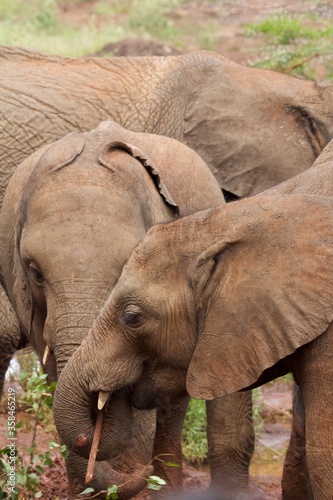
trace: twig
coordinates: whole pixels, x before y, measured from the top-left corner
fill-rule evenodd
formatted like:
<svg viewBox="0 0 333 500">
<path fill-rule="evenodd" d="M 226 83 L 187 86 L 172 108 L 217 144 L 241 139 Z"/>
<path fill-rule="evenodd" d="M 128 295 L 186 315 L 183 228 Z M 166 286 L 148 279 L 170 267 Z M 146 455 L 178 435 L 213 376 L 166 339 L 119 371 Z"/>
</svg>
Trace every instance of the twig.
<svg viewBox="0 0 333 500">
<path fill-rule="evenodd" d="M 40 398 L 38 402 L 37 410 L 36 411 L 34 421 L 33 432 L 31 444 L 30 449 L 31 449 L 30 456 L 30 463 L 31 467 L 33 465 L 34 451 L 34 447 L 36 439 L 37 432 L 37 428 L 39 421 L 39 414 L 42 404 L 42 398 Z"/>
<path fill-rule="evenodd" d="M 318 57 L 322 54 L 318 54 L 316 53 L 309 56 L 307 57 L 298 62 L 283 69 L 284 72 L 289 72 L 304 64 L 308 62 L 314 58 Z"/>
<path fill-rule="evenodd" d="M 89 456 L 88 466 L 85 480 L 85 484 L 89 484 L 93 479 L 94 469 L 98 447 L 101 435 L 103 420 L 103 410 L 98 410 L 96 422 L 93 439 L 91 448 Z"/>
</svg>

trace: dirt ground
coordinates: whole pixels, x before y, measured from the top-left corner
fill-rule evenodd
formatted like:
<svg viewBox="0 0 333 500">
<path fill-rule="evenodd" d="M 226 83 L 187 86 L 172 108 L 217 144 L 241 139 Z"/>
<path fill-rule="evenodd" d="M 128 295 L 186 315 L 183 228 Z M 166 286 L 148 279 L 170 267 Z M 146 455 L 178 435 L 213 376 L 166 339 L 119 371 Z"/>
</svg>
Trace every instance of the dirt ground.
<svg viewBox="0 0 333 500">
<path fill-rule="evenodd" d="M 304 0 L 241 0 L 214 2 L 193 0 L 170 12 L 170 16 L 178 27 L 185 23 L 191 23 L 194 18 L 204 24 L 217 17 L 223 8 L 223 16 L 220 20 L 220 35 L 218 40 L 217 51 L 235 61 L 244 64 L 248 64 L 254 61 L 260 51 L 262 43 L 260 36 L 251 39 L 243 37 L 242 28 L 245 23 L 258 21 L 273 13 L 290 12 L 302 13 L 312 10 L 323 16 L 333 17 L 333 6 L 331 0 L 315 2 Z M 263 388 L 264 402 L 260 413 L 263 419 L 263 429 L 257 434 L 256 449 L 250 470 L 252 482 L 270 494 L 272 499 L 281 499 L 281 490 L 280 483 L 284 457 L 289 438 L 291 421 L 291 384 L 279 381 Z M 117 56 L 164 55 L 181 53 L 178 48 L 160 42 L 126 39 L 114 44 L 109 44 L 97 55 L 107 55 L 111 53 Z M 41 480 L 42 492 L 42 500 L 64 500 L 68 498 L 65 466 L 63 460 L 56 451 L 52 451 L 53 465 L 47 468 Z M 189 464 L 185 469 L 184 478 L 184 488 L 191 490 L 201 490 L 209 485 L 208 467 L 194 467 Z M 82 2 L 74 8 L 70 2 L 62 14 L 64 18 L 75 19 L 77 23 L 85 23 L 89 17 L 91 6 L 94 2 Z M 31 445 L 32 427 L 19 431 L 18 440 L 18 449 L 28 458 L 27 448 Z M 44 428 L 38 427 L 37 444 L 39 452 L 45 452 L 52 437 Z M 3 412 L 0 416 L 0 448 L 8 444 L 5 436 L 6 426 L 6 416 Z M 187 51 L 199 49 L 194 38 L 189 37 L 187 41 Z M 135 498 L 150 499 L 150 493 L 147 491 Z M 321 64 L 318 58 L 317 65 L 319 78 L 325 74 L 320 72 Z M 27 417 L 23 415 L 17 415 L 18 420 Z M 116 22 L 123 22 L 120 14 Z"/>
</svg>

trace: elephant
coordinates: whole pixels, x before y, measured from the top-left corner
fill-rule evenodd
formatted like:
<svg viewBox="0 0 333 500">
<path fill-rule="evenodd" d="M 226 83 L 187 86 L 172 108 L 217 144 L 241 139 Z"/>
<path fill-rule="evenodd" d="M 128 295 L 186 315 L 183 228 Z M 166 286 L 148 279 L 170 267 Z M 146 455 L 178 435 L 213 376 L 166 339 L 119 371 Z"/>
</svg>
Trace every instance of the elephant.
<svg viewBox="0 0 333 500">
<path fill-rule="evenodd" d="M 26 338 L 36 351 L 50 381 L 57 379 L 69 359 L 84 338 L 114 286 L 129 255 L 150 227 L 158 223 L 171 221 L 202 209 L 223 204 L 224 199 L 218 183 L 202 159 L 186 145 L 168 137 L 128 131 L 113 121 L 102 122 L 94 131 L 83 133 L 74 132 L 34 153 L 17 168 L 7 187 L 0 218 L 0 257 L 1 271 L 9 297 Z M 183 417 L 188 401 L 188 394 L 183 394 L 164 408 L 143 413 L 132 407 L 130 400 L 121 393 L 109 407 L 100 450 L 102 461 L 98 463 L 92 485 L 98 491 L 105 489 L 110 483 L 125 484 L 120 498 L 130 498 L 146 484 L 144 476 L 149 475 L 151 458 L 164 452 L 166 447 L 174 456 L 174 460 L 181 464 L 180 441 Z M 250 416 L 251 409 L 249 393 L 240 398 L 228 400 L 228 405 L 245 403 L 245 422 L 241 427 L 246 435 L 241 437 L 239 450 L 237 430 L 235 425 L 232 445 L 237 456 L 228 460 L 229 469 L 234 464 L 236 478 L 242 480 L 243 468 L 245 477 L 253 446 L 253 431 Z M 83 484 L 88 450 L 85 436 L 70 446 L 69 468 L 71 476 Z M 219 455 L 224 463 L 223 445 L 230 456 L 229 435 L 219 439 Z M 165 471 L 171 483 L 179 483 L 181 472 L 181 467 Z M 84 423 L 79 414 L 73 415 L 66 412 L 66 423 L 73 422 L 79 417 L 79 428 L 85 433 Z M 95 398 L 88 402 L 94 424 Z M 217 412 L 213 405 L 211 421 Z"/>
<path fill-rule="evenodd" d="M 253 195 L 278 184 L 311 166 L 324 147 L 333 136 L 333 84 L 321 84 L 268 70 L 241 66 L 214 52 L 199 51 L 177 56 L 157 57 L 120 57 L 110 58 L 94 57 L 72 58 L 47 55 L 17 47 L 1 46 L 0 51 L 0 85 L 1 115 L 0 124 L 1 202 L 7 182 L 18 164 L 35 151 L 73 131 L 83 132 L 95 128 L 101 121 L 111 119 L 132 131 L 153 133 L 172 137 L 188 145 L 202 157 L 224 190 L 240 197 Z"/>
<path fill-rule="evenodd" d="M 306 431 L 306 460 L 311 498 L 318 500 L 332 499 L 333 453 L 332 433 L 333 367 L 333 292 L 333 197 L 303 194 L 261 195 L 209 209 L 166 224 L 159 224 L 149 230 L 142 242 L 135 248 L 124 267 L 120 277 L 89 333 L 62 372 L 56 389 L 54 413 L 56 422 L 65 411 L 82 412 L 81 399 L 100 391 L 112 401 L 119 391 L 126 389 L 135 397 L 142 398 L 140 384 L 150 382 L 152 388 L 161 369 L 168 372 L 170 390 L 179 393 L 185 390 L 194 398 L 209 400 L 256 387 L 288 372 L 292 372 L 303 399 Z M 75 388 L 68 396 L 69 378 Z"/>
<path fill-rule="evenodd" d="M 133 58 L 104 58 L 88 57 L 78 59 L 44 55 L 36 52 L 14 47 L 1 47 L 0 52 L 0 96 L 2 104 L 0 126 L 0 205 L 9 180 L 18 164 L 38 149 L 72 131 L 84 132 L 94 127 L 102 120 L 112 118 L 134 132 L 148 132 L 173 137 L 194 149 L 205 160 L 227 197 L 250 196 L 277 184 L 310 166 L 333 135 L 332 103 L 333 85 L 322 85 L 266 70 L 242 67 L 213 52 L 201 51 L 180 56 Z M 235 395 L 220 402 L 208 403 L 210 455 L 216 480 L 222 475 L 220 442 L 216 442 L 216 433 L 220 426 L 220 411 L 230 415 Z M 241 454 L 249 461 L 253 444 L 246 441 Z M 244 412 L 249 415 L 249 402 L 239 395 Z M 23 343 L 25 338 L 16 333 L 15 339 Z M 247 466 L 241 470 L 241 476 L 247 477 Z M 225 417 L 226 428 L 234 423 Z M 233 463 L 229 456 L 238 454 L 229 452 L 228 463 Z M 12 341 L 12 353 L 16 345 Z"/>
<path fill-rule="evenodd" d="M 268 70 L 243 67 L 213 52 L 199 51 L 177 56 L 159 57 L 106 58 L 96 57 L 70 58 L 47 55 L 17 47 L 1 46 L 0 51 L 0 94 L 1 106 L 0 129 L 0 207 L 9 180 L 18 165 L 37 150 L 73 131 L 83 132 L 93 129 L 103 120 L 112 119 L 132 131 L 154 133 L 172 137 L 186 144 L 199 153 L 212 171 L 228 199 L 252 195 L 274 186 L 312 165 L 319 153 L 333 136 L 333 87 L 330 83 L 321 85 Z M 9 334 L 5 332 L 0 338 L 0 346 L 7 350 Z M 20 334 L 16 332 L 14 337 L 21 340 Z M 11 308 L 6 303 L 4 309 Z"/>
</svg>

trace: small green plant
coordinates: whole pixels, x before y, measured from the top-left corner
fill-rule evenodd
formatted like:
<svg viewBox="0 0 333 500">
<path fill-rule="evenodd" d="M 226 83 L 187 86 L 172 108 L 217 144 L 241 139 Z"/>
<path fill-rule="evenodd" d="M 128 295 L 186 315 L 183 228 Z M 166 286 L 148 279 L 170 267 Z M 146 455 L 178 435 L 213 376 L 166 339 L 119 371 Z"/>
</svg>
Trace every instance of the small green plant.
<svg viewBox="0 0 333 500">
<path fill-rule="evenodd" d="M 184 459 L 188 462 L 202 463 L 207 458 L 207 446 L 206 423 L 206 409 L 205 402 L 199 400 L 191 399 L 189 405 L 184 422 L 183 433 L 183 451 Z"/>
<path fill-rule="evenodd" d="M 264 421 L 261 415 L 261 411 L 263 410 L 264 406 L 264 402 L 263 395 L 262 391 L 260 387 L 259 387 L 252 390 L 253 413 L 253 422 L 256 435 L 260 434 L 262 432 L 264 424 Z"/>
<path fill-rule="evenodd" d="M 29 455 L 28 460 L 16 446 L 16 431 L 27 424 L 20 421 L 15 424 L 15 433 L 11 425 L 9 431 L 11 435 L 8 435 L 9 445 L 0 451 L 0 499 L 16 500 L 24 498 L 42 498 L 42 493 L 40 489 L 40 478 L 46 467 L 52 466 L 56 457 L 55 450 L 59 452 L 62 457 L 67 458 L 67 448 L 51 439 L 47 451 L 40 453 L 37 448 L 36 437 L 38 425 L 43 424 L 44 429 L 52 420 L 52 414 L 53 392 L 55 388 L 55 383 L 48 385 L 46 379 L 46 375 L 42 373 L 37 357 L 30 352 L 18 356 L 18 363 L 20 367 L 18 378 L 23 389 L 24 393 L 18 401 L 12 397 L 32 418 L 32 441 L 27 451 Z M 9 413 L 14 416 L 17 409 L 13 402 L 13 406 L 7 405 L 12 409 Z M 9 394 L 16 394 L 13 388 Z"/>
<path fill-rule="evenodd" d="M 250 37 L 259 35 L 263 35 L 263 41 L 261 45 L 261 53 L 253 66 L 266 68 L 312 78 L 316 76 L 315 69 L 312 64 L 313 60 L 320 57 L 329 70 L 332 58 L 333 50 L 333 23 L 328 21 L 319 20 L 316 16 L 310 14 L 297 17 L 285 14 L 281 15 L 270 16 L 258 24 L 247 24 L 244 31 L 245 35 Z M 328 78 L 331 74 L 328 70 Z"/>
<path fill-rule="evenodd" d="M 116 500 L 119 498 L 118 493 L 119 486 L 115 485 L 111 485 L 105 490 L 101 491 L 87 498 L 92 499 L 101 494 L 99 493 L 105 493 L 106 500 Z M 163 479 L 158 476 L 150 476 L 146 479 L 148 488 L 155 491 L 159 491 L 166 483 Z M 82 495 L 90 494 L 95 492 L 94 488 L 88 487 L 78 495 L 78 497 Z"/>
<path fill-rule="evenodd" d="M 68 453 L 66 447 L 51 440 L 49 444 L 49 450 L 44 453 L 38 453 L 35 443 L 28 449 L 30 456 L 30 463 L 26 463 L 25 459 L 17 449 L 15 451 L 15 461 L 12 460 L 12 450 L 8 447 L 4 448 L 0 450 L 0 499 L 16 500 L 24 498 L 42 498 L 42 493 L 40 490 L 40 477 L 43 473 L 46 467 L 53 466 L 54 458 L 51 451 L 58 447 L 61 456 L 66 458 Z M 8 479 L 13 467 L 15 470 L 15 487 L 8 486 Z"/>
</svg>

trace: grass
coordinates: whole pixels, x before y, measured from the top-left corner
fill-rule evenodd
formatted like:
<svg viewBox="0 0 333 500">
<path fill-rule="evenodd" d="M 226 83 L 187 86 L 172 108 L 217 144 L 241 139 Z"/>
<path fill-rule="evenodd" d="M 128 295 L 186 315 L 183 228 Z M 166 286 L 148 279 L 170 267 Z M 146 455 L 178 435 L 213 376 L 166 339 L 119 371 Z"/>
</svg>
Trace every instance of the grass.
<svg viewBox="0 0 333 500">
<path fill-rule="evenodd" d="M 169 9 L 178 5 L 185 0 L 127 0 L 111 3 L 106 0 L 96 2 L 80 0 L 73 0 L 69 4 L 63 0 L 35 0 L 29 3 L 18 0 L 14 3 L 7 0 L 1 0 L 0 11 L 0 45 L 16 45 L 31 49 L 62 55 L 79 56 L 97 51 L 107 43 L 114 42 L 126 37 L 151 38 L 177 43 L 176 40 L 181 34 L 167 15 Z M 74 20 L 70 22 L 63 20 L 62 13 L 64 9 L 76 4 L 87 5 L 84 14 L 84 22 L 78 23 Z M 117 22 L 117 14 L 126 16 L 121 23 Z"/>
<path fill-rule="evenodd" d="M 323 65 L 326 67 L 328 80 L 333 80 L 333 65 L 332 61 L 333 49 L 333 22 L 318 17 L 314 14 L 296 17 L 289 14 L 283 15 L 269 16 L 261 22 L 257 24 L 248 24 L 245 29 L 245 35 L 251 37 L 259 35 L 263 37 L 262 49 L 261 53 L 253 65 L 257 67 L 262 67 L 309 78 L 317 78 L 316 68 L 314 64 L 317 58 L 321 58 Z"/>
<path fill-rule="evenodd" d="M 206 0 L 205 5 L 214 4 L 215 17 L 210 18 L 198 16 L 187 17 L 182 15 L 189 0 L 113 0 L 32 0 L 28 2 L 21 0 L 0 0 L 0 45 L 17 45 L 45 52 L 71 56 L 79 56 L 95 53 L 107 44 L 126 38 L 137 38 L 160 41 L 171 44 L 186 51 L 188 46 L 215 51 L 222 33 L 219 21 L 226 15 L 222 4 L 215 0 Z M 329 80 L 333 80 L 333 23 L 331 19 L 317 16 L 314 10 L 317 2 L 313 0 L 312 11 L 301 15 L 284 14 L 269 16 L 259 23 L 245 25 L 244 34 L 262 42 L 256 48 L 256 54 L 250 54 L 250 58 L 256 57 L 252 65 L 310 78 L 317 78 L 317 61 L 324 65 Z M 73 8 L 79 9 L 79 15 L 65 15 L 66 11 L 73 12 Z M 246 51 L 250 50 L 245 46 L 234 49 Z"/>
</svg>

